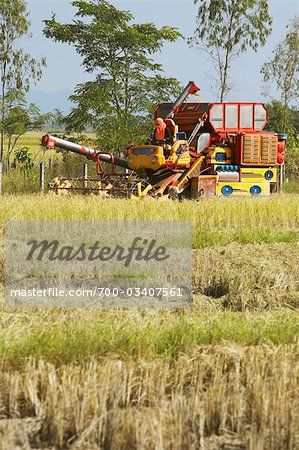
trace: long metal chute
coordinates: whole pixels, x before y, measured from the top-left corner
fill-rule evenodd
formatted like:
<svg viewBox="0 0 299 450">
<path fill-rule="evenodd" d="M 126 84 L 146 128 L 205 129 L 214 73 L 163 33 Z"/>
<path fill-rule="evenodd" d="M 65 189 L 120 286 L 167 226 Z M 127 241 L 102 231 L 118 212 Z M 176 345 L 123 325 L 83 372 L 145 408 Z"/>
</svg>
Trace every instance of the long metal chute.
<svg viewBox="0 0 299 450">
<path fill-rule="evenodd" d="M 86 157 L 94 160 L 99 159 L 104 162 L 117 165 L 124 168 L 128 168 L 126 159 L 117 156 L 109 154 L 111 153 L 100 152 L 95 149 L 88 147 L 82 146 L 78 144 L 53 136 L 47 134 L 47 135 L 43 136 L 42 141 L 42 146 L 49 148 L 53 148 L 57 147 L 68 151 L 86 156 Z"/>
<path fill-rule="evenodd" d="M 180 106 L 187 98 L 190 94 L 195 94 L 201 89 L 193 82 L 195 81 L 189 81 L 188 85 L 187 85 L 179 96 L 173 104 L 170 111 L 166 116 L 166 118 L 171 118 L 178 110 Z"/>
</svg>

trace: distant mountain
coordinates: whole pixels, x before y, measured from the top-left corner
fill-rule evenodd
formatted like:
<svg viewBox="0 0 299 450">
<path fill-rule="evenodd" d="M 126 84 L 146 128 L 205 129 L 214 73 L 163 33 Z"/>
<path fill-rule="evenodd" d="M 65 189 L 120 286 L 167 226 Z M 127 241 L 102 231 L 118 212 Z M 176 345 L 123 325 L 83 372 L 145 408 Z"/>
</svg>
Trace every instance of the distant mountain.
<svg viewBox="0 0 299 450">
<path fill-rule="evenodd" d="M 49 92 L 36 90 L 32 89 L 26 96 L 28 102 L 38 105 L 42 113 L 50 112 L 54 110 L 54 109 L 58 109 L 65 114 L 69 113 L 71 108 L 72 104 L 69 100 L 68 102 L 68 98 L 73 92 L 70 90 L 62 90 L 54 92 Z"/>
</svg>

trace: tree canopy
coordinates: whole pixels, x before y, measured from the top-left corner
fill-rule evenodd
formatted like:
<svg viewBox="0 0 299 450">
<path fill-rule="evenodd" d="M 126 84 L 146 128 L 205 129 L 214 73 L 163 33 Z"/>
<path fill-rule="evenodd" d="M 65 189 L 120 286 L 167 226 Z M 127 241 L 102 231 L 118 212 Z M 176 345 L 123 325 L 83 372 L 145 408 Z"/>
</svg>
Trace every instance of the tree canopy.
<svg viewBox="0 0 299 450">
<path fill-rule="evenodd" d="M 166 42 L 174 42 L 182 36 L 176 28 L 165 26 L 159 29 L 152 23 L 137 24 L 133 22 L 134 17 L 130 12 L 119 10 L 105 0 L 96 0 L 92 1 L 73 1 L 72 5 L 76 7 L 77 11 L 72 23 L 63 24 L 58 22 L 54 14 L 50 20 L 45 21 L 44 34 L 49 38 L 72 45 L 82 58 L 82 65 L 88 73 L 95 75 L 94 79 L 86 83 L 78 84 L 71 99 L 76 105 L 68 117 L 68 123 L 82 131 L 87 125 L 100 130 L 102 123 L 108 119 L 117 127 L 128 127 L 137 116 L 142 117 L 149 111 L 153 104 L 174 97 L 179 89 L 179 83 L 173 78 L 162 77 L 163 69 L 161 65 L 155 62 L 153 58 L 156 53 L 160 51 Z"/>
<path fill-rule="evenodd" d="M 282 116 L 282 131 L 285 131 L 287 127 L 288 115 L 289 108 L 292 102 L 298 106 L 299 92 L 299 17 L 297 15 L 290 23 L 288 27 L 288 31 L 284 39 L 277 46 L 273 52 L 273 58 L 264 64 L 261 70 L 265 82 L 275 87 L 275 91 L 278 95 L 279 99 L 282 103 L 284 108 L 284 113 Z"/>
<path fill-rule="evenodd" d="M 194 34 L 194 37 L 189 40 L 190 45 L 196 46 L 207 53 L 213 62 L 215 70 L 215 82 L 220 101 L 222 102 L 232 87 L 230 78 L 230 74 L 232 63 L 241 53 L 245 52 L 250 48 L 256 52 L 260 45 L 264 45 L 271 31 L 272 19 L 269 14 L 268 0 L 194 0 L 194 4 L 199 4 L 197 16 L 197 27 Z"/>
<path fill-rule="evenodd" d="M 12 98 L 18 96 L 20 92 L 28 91 L 32 82 L 39 79 L 42 73 L 42 68 L 45 64 L 45 59 L 37 60 L 23 50 L 16 46 L 18 39 L 25 36 L 30 37 L 29 29 L 30 25 L 26 2 L 23 0 L 1 0 L 0 5 L 0 78 L 1 82 L 0 91 L 0 128 L 1 132 L 0 143 L 0 161 L 3 160 L 6 116 L 10 113 Z"/>
</svg>

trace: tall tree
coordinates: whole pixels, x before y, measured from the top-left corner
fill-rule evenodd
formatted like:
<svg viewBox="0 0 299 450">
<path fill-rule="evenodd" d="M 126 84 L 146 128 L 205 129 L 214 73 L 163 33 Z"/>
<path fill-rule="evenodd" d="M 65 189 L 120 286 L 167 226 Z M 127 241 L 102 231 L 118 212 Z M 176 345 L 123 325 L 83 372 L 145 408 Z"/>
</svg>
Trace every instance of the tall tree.
<svg viewBox="0 0 299 450">
<path fill-rule="evenodd" d="M 194 3 L 199 5 L 197 16 L 197 26 L 193 38 L 189 39 L 189 45 L 198 47 L 210 56 L 214 66 L 215 74 L 216 86 L 220 101 L 223 101 L 232 87 L 230 76 L 233 61 L 242 53 L 246 52 L 249 47 L 256 52 L 260 45 L 264 45 L 268 36 L 271 32 L 272 19 L 269 14 L 268 0 L 194 0 Z"/>
<path fill-rule="evenodd" d="M 44 127 L 47 121 L 51 118 L 51 114 L 41 114 L 39 108 L 34 104 L 27 104 L 23 96 L 23 98 L 10 107 L 8 112 L 6 115 L 4 123 L 4 130 L 6 138 L 6 171 L 10 169 L 11 156 L 21 136 L 25 134 L 26 132 L 40 130 Z"/>
<path fill-rule="evenodd" d="M 67 43 L 74 46 L 77 52 L 83 59 L 82 63 L 86 71 L 95 75 L 95 79 L 77 86 L 71 100 L 77 105 L 71 112 L 68 118 L 69 123 L 79 131 L 88 126 L 100 130 L 104 121 L 106 127 L 108 120 L 120 131 L 130 126 L 132 118 L 138 116 L 143 117 L 153 103 L 162 100 L 166 100 L 177 93 L 179 85 L 175 79 L 162 77 L 163 68 L 153 60 L 153 55 L 162 49 L 164 42 L 175 42 L 181 35 L 176 28 L 165 26 L 159 29 L 152 23 L 139 24 L 133 23 L 134 17 L 130 12 L 119 10 L 105 0 L 95 0 L 93 1 L 73 1 L 72 5 L 78 9 L 72 23 L 64 24 L 57 22 L 55 15 L 49 20 L 45 21 L 44 35 L 57 41 Z"/>
<path fill-rule="evenodd" d="M 288 126 L 289 116 L 289 109 L 292 102 L 296 101 L 298 106 L 299 90 L 299 16 L 296 16 L 290 23 L 288 27 L 289 30 L 282 42 L 281 41 L 273 52 L 273 58 L 264 64 L 261 70 L 265 82 L 272 85 L 274 84 L 276 92 L 278 92 L 283 106 L 282 123 L 282 131 L 285 132 Z"/>
<path fill-rule="evenodd" d="M 3 161 L 5 132 L 4 127 L 6 116 L 9 112 L 9 108 L 12 95 L 21 91 L 28 91 L 33 80 L 38 80 L 41 76 L 42 72 L 42 68 L 45 64 L 45 59 L 43 58 L 39 61 L 35 59 L 29 54 L 22 49 L 16 47 L 17 40 L 25 36 L 30 37 L 29 29 L 30 25 L 26 2 L 23 0 L 1 0 L 0 5 L 0 80 L 1 84 L 0 89 L 0 125 L 1 129 L 0 144 L 0 161 Z"/>
</svg>

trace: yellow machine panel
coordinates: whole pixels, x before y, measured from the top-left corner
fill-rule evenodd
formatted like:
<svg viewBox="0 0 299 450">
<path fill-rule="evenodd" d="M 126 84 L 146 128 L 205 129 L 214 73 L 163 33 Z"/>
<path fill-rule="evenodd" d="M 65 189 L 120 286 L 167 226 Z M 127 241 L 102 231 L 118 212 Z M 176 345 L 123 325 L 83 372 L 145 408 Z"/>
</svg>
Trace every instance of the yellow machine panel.
<svg viewBox="0 0 299 450">
<path fill-rule="evenodd" d="M 241 181 L 244 182 L 256 182 L 260 183 L 266 180 L 266 181 L 270 181 L 272 183 L 276 183 L 277 181 L 277 168 L 273 167 L 265 168 L 257 168 L 253 167 L 249 168 L 250 167 L 246 168 L 242 168 L 241 171 Z"/>
<path fill-rule="evenodd" d="M 210 147 L 208 150 L 208 155 L 206 159 L 206 162 L 210 164 L 229 164 L 231 163 L 232 155 L 231 149 L 228 147 Z"/>
<path fill-rule="evenodd" d="M 130 148 L 127 159 L 127 163 L 129 168 L 134 170 L 138 170 L 140 168 L 154 170 L 158 170 L 161 166 L 165 164 L 165 160 L 164 151 L 163 147 L 159 146 L 147 145 L 142 146 L 135 146 Z"/>
<path fill-rule="evenodd" d="M 155 171 L 166 164 L 166 161 L 179 166 L 185 167 L 189 165 L 191 160 L 186 141 L 180 140 L 175 142 L 172 147 L 168 145 L 163 147 L 161 146 L 148 145 L 131 147 L 128 154 L 127 163 L 129 168 L 137 171 L 140 169 L 151 170 Z"/>
<path fill-rule="evenodd" d="M 243 137 L 242 147 L 243 157 L 243 164 L 253 165 L 264 164 L 275 165 L 277 162 L 277 154 L 278 138 L 276 135 L 262 134 L 255 134 L 251 135 L 249 134 L 244 136 Z"/>
<path fill-rule="evenodd" d="M 270 183 L 265 181 L 266 182 L 255 184 L 256 183 L 238 182 L 221 182 L 217 183 L 216 191 L 216 195 L 219 196 L 229 197 L 232 196 L 266 196 L 270 195 Z"/>
<path fill-rule="evenodd" d="M 191 160 L 189 152 L 187 151 L 178 156 L 176 161 L 175 164 L 180 167 L 180 166 L 184 167 L 188 167 L 189 164 L 190 166 L 190 162 Z"/>
</svg>

